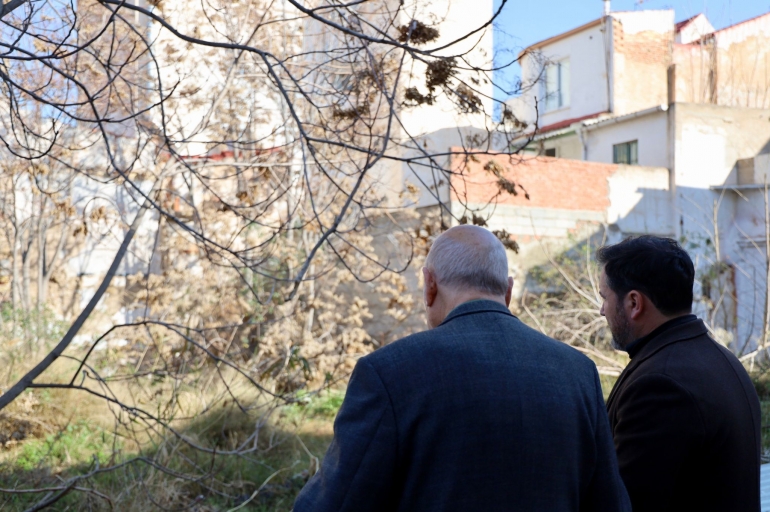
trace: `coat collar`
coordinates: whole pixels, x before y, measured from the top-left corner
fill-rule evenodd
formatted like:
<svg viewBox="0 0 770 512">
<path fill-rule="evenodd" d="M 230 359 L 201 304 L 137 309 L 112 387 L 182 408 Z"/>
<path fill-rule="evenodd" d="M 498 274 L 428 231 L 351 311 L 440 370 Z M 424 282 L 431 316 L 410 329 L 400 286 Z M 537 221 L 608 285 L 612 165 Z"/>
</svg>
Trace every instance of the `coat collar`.
<svg viewBox="0 0 770 512">
<path fill-rule="evenodd" d="M 622 384 L 635 369 L 642 363 L 666 347 L 675 343 L 695 338 L 708 333 L 708 330 L 703 321 L 697 317 L 693 317 L 692 319 L 665 330 L 661 333 L 648 341 L 638 352 L 620 375 L 609 396 L 607 402 L 608 408 L 612 403 L 616 395 L 616 391 L 620 388 Z"/>
<path fill-rule="evenodd" d="M 636 366 L 670 344 L 694 338 L 708 333 L 708 329 L 702 320 L 694 316 L 686 321 L 665 330 L 658 335 L 646 342 L 634 356 L 628 367 Z"/>
<path fill-rule="evenodd" d="M 481 299 L 479 300 L 472 300 L 461 304 L 455 307 L 446 317 L 441 323 L 440 325 L 444 325 L 453 320 L 463 316 L 479 313 L 488 312 L 494 312 L 501 313 L 513 316 L 506 306 L 491 300 Z"/>
<path fill-rule="evenodd" d="M 643 347 L 650 341 L 658 337 L 666 331 L 671 329 L 677 326 L 682 325 L 696 319 L 695 315 L 688 314 L 667 321 L 645 336 L 636 340 L 627 346 L 625 350 L 632 359 L 643 350 Z"/>
</svg>

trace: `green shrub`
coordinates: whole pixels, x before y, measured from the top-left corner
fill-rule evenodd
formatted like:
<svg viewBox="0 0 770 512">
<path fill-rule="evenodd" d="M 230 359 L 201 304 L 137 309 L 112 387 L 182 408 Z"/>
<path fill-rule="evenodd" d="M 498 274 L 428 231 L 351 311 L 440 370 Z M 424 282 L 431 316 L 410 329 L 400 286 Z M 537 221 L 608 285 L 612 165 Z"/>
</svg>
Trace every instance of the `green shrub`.
<svg viewBox="0 0 770 512">
<path fill-rule="evenodd" d="M 297 394 L 297 402 L 287 405 L 284 409 L 284 415 L 290 419 L 302 417 L 308 418 L 327 419 L 335 419 L 344 399 L 345 392 L 341 390 L 326 390 L 317 394 L 312 394 L 301 391 Z"/>
</svg>

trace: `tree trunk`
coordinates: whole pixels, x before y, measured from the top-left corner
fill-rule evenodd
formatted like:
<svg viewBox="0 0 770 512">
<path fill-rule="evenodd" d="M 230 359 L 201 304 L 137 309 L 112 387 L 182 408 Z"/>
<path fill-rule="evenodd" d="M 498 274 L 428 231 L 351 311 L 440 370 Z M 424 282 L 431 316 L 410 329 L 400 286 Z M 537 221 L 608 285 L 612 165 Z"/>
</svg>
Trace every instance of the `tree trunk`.
<svg viewBox="0 0 770 512">
<path fill-rule="evenodd" d="M 16 336 L 18 331 L 18 311 L 21 306 L 20 291 L 20 274 L 19 270 L 20 248 L 21 244 L 20 233 L 15 217 L 15 211 L 14 213 L 14 226 L 15 230 L 13 242 L 12 261 L 12 281 L 11 285 L 12 293 L 12 319 L 14 336 Z"/>
<path fill-rule="evenodd" d="M 24 232 L 26 233 L 26 239 L 24 243 L 25 247 L 22 252 L 22 284 L 21 291 L 22 305 L 26 313 L 28 313 L 30 309 L 30 259 L 31 261 L 30 255 L 33 239 L 32 235 L 30 232 L 29 222 Z"/>
<path fill-rule="evenodd" d="M 128 230 L 102 282 L 88 303 L 56 347 L 44 357 L 41 361 L 6 392 L 0 398 L 0 411 L 14 400 L 25 390 L 33 384 L 34 380 L 53 364 L 69 345 L 81 328 L 106 291 L 113 277 L 117 271 L 137 230 L 140 225 L 145 214 L 152 204 L 149 198 L 154 192 L 154 188 L 145 200 Z"/>
<path fill-rule="evenodd" d="M 43 216 L 43 209 L 41 204 L 41 212 L 40 219 L 38 223 L 37 236 L 38 257 L 37 264 L 37 287 L 36 308 L 39 317 L 42 312 L 45 300 L 43 288 L 46 269 L 45 260 L 46 262 L 46 245 L 47 223 L 42 220 Z"/>
</svg>

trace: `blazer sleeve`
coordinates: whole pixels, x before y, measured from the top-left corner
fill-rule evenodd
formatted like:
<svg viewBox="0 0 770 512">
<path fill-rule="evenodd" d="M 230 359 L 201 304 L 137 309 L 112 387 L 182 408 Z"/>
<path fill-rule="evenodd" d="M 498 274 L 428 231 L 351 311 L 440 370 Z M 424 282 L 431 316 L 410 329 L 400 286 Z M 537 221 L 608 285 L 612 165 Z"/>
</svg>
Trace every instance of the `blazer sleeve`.
<svg viewBox="0 0 770 512">
<path fill-rule="evenodd" d="M 628 494 L 620 475 L 611 431 L 602 393 L 598 372 L 594 368 L 595 394 L 595 399 L 597 410 L 595 425 L 594 439 L 596 452 L 596 460 L 590 480 L 580 501 L 580 512 L 631 512 L 631 505 Z"/>
<path fill-rule="evenodd" d="M 686 458 L 703 444 L 705 437 L 705 429 L 699 409 L 688 391 L 671 378 L 662 374 L 648 374 L 630 383 L 618 400 L 617 418 L 614 433 L 614 438 L 621 473 L 633 505 L 634 512 L 651 512 L 667 509 Z"/>
<path fill-rule="evenodd" d="M 389 501 L 395 494 L 392 490 L 397 457 L 397 431 L 393 410 L 387 390 L 375 369 L 367 360 L 361 359 L 357 364 L 351 377 L 345 398 L 334 424 L 334 438 L 325 456 L 320 469 L 309 481 L 299 495 L 294 505 L 294 512 L 351 512 L 388 510 L 393 507 Z"/>
</svg>

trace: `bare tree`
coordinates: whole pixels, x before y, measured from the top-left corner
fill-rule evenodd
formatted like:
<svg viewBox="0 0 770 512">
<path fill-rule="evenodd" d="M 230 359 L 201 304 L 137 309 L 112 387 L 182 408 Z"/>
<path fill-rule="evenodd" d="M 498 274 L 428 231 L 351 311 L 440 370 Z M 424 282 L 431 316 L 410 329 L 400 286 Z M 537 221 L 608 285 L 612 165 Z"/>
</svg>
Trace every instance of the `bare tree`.
<svg viewBox="0 0 770 512">
<path fill-rule="evenodd" d="M 36 274 L 36 309 L 52 307 L 65 317 L 62 295 L 83 306 L 64 336 L 0 396 L 1 410 L 31 388 L 93 396 L 112 411 L 114 432 L 135 456 L 111 457 L 65 482 L 36 489 L 44 495 L 32 510 L 51 505 L 72 491 L 84 491 L 103 504 L 120 497 L 102 495 L 85 483 L 107 472 L 137 471 L 149 502 L 160 507 L 192 507 L 205 495 L 233 501 L 237 493 L 218 472 L 218 462 L 229 457 L 261 465 L 259 455 L 276 446 L 264 433 L 279 407 L 296 399 L 295 391 L 315 384 L 314 391 L 345 378 L 356 359 L 393 336 L 387 328 L 380 337 L 366 327 L 378 307 L 395 322 L 405 322 L 413 311 L 408 272 L 414 259 L 425 256 L 428 239 L 422 234 L 457 221 L 448 207 L 450 146 L 463 146 L 476 152 L 506 150 L 527 128 L 502 103 L 496 120 L 490 39 L 497 11 L 458 32 L 442 10 L 421 2 L 301 2 L 294 0 L 250 0 L 201 2 L 98 0 L 80 2 L 11 0 L 0 9 L 2 24 L 2 139 L 7 180 L 2 196 L 13 312 L 32 308 L 31 279 Z M 248 435 L 220 444 L 207 442 L 193 429 L 195 420 L 219 413 L 223 406 L 251 422 Z M 51 307 L 47 286 L 59 268 L 69 273 L 78 261 L 81 266 Z M 176 501 L 161 497 L 164 479 L 183 481 L 187 492 Z M 100 346 L 121 346 L 121 360 L 108 364 Z M 430 203 L 438 217 L 420 215 L 414 207 Z M 252 501 L 276 473 L 247 491 Z M 469 205 L 463 218 L 476 218 Z M 88 343 L 72 345 L 87 334 Z"/>
</svg>

